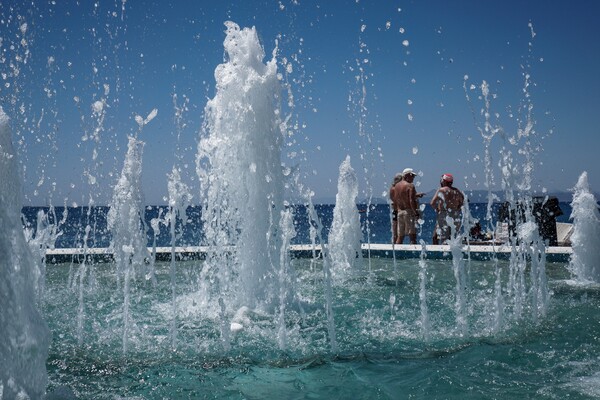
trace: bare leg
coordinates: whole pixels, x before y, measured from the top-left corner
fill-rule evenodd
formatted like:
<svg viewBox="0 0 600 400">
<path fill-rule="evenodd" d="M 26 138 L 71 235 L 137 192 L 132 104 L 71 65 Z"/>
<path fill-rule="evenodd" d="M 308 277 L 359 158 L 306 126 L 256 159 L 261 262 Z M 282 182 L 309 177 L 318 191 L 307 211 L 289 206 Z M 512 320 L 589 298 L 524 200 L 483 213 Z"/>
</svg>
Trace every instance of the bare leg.
<svg viewBox="0 0 600 400">
<path fill-rule="evenodd" d="M 412 244 L 417 244 L 417 234 L 415 233 L 416 234 L 410 234 L 409 236 L 411 245 Z"/>
</svg>

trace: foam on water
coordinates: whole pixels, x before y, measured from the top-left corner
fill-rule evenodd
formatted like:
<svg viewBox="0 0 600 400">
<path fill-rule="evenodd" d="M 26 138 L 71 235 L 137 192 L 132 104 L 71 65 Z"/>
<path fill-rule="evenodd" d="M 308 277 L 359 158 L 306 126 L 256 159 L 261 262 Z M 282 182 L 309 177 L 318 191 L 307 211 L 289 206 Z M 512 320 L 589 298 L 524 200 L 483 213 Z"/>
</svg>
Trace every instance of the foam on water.
<svg viewBox="0 0 600 400">
<path fill-rule="evenodd" d="M 582 395 L 587 396 L 591 398 L 600 398 L 600 371 L 590 376 L 583 376 L 575 378 L 571 383 L 567 384 L 567 386 L 572 388 Z"/>
</svg>

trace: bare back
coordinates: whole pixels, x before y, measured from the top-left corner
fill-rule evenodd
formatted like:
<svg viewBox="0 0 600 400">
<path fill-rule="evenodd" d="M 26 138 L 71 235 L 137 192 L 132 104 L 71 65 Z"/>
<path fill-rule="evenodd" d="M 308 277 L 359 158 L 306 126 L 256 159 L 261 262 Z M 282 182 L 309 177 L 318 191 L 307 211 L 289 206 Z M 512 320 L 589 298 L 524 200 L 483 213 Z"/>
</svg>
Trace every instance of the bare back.
<svg viewBox="0 0 600 400">
<path fill-rule="evenodd" d="M 417 211 L 418 207 L 417 201 L 416 190 L 414 184 L 404 180 L 394 185 L 395 203 L 398 210 L 410 210 Z"/>
<path fill-rule="evenodd" d="M 461 191 L 453 187 L 445 186 L 438 189 L 431 202 L 431 205 L 437 212 L 447 210 L 457 211 L 461 209 L 463 205 L 464 201 L 464 196 Z"/>
</svg>

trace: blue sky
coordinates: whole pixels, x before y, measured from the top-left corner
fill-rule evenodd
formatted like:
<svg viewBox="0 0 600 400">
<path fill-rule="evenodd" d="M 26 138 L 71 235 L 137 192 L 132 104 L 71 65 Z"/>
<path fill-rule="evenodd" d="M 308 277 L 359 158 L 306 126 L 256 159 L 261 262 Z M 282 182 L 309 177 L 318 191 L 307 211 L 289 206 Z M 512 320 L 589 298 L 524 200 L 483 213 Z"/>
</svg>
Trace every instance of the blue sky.
<svg viewBox="0 0 600 400">
<path fill-rule="evenodd" d="M 534 154 L 533 191 L 569 190 L 586 170 L 593 190 L 600 191 L 600 179 L 595 157 L 600 146 L 597 109 L 600 104 L 600 26 L 593 18 L 600 14 L 600 3 L 593 1 L 320 1 L 118 1 L 37 3 L 32 8 L 17 2 L 3 2 L 0 28 L 3 83 L 0 102 L 11 118 L 23 166 L 26 201 L 31 204 L 87 204 L 91 195 L 96 203 L 108 203 L 122 164 L 128 136 L 139 130 L 134 118 L 158 108 L 158 116 L 139 134 L 144 143 L 143 189 L 148 204 L 162 203 L 167 190 L 166 175 L 176 163 L 199 198 L 194 161 L 206 101 L 215 95 L 214 68 L 223 61 L 224 21 L 231 20 L 243 27 L 255 26 L 268 55 L 278 40 L 278 59 L 291 61 L 293 69 L 288 78 L 294 95 L 293 115 L 299 126 L 283 153 L 284 161 L 299 168 L 303 181 L 320 198 L 335 197 L 339 165 L 348 153 L 359 176 L 362 194 L 382 195 L 395 172 L 409 166 L 420 172 L 419 189 L 425 191 L 435 188 L 442 172 L 454 173 L 457 186 L 464 189 L 484 189 L 483 140 L 477 128 L 482 126 L 480 89 L 482 81 L 490 83 L 492 120 L 505 134 L 494 137 L 490 145 L 495 185 L 499 184 L 497 163 L 502 146 L 514 153 L 519 166 L 523 140 L 512 140 L 525 119 L 524 106 L 531 105 L 535 133 L 530 137 Z M 92 103 L 105 98 L 106 116 L 102 121 L 92 111 Z M 174 93 L 179 107 L 185 106 L 180 123 L 175 122 Z M 99 126 L 98 141 L 89 140 Z M 290 151 L 300 155 L 288 160 Z"/>
</svg>

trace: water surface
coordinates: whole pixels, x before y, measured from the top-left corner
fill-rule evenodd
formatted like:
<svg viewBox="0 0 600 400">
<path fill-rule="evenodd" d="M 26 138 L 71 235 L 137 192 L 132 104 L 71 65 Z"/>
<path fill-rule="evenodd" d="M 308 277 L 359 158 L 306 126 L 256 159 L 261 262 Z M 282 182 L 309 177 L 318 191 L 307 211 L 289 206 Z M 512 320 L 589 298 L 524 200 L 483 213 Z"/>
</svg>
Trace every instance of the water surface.
<svg viewBox="0 0 600 400">
<path fill-rule="evenodd" d="M 511 398 L 584 399 L 600 397 L 600 286 L 571 286 L 564 263 L 546 264 L 552 294 L 547 313 L 537 324 L 526 318 L 507 322 L 499 332 L 493 330 L 494 270 L 492 262 L 474 261 L 467 265 L 469 270 L 467 290 L 468 332 L 465 336 L 456 329 L 455 284 L 451 263 L 444 261 L 427 261 L 426 303 L 430 328 L 426 340 L 421 326 L 419 260 L 372 259 L 370 271 L 365 259 L 359 272 L 333 287 L 333 304 L 338 352 L 331 351 L 324 308 L 322 263 L 307 259 L 295 260 L 297 302 L 285 309 L 285 348 L 281 349 L 277 312 L 250 310 L 239 319 L 245 328 L 231 335 L 230 350 L 224 350 L 220 335 L 218 310 L 204 302 L 199 283 L 202 261 L 177 263 L 177 329 L 176 348 L 172 348 L 169 327 L 173 317 L 168 263 L 156 264 L 156 286 L 139 276 L 131 292 L 133 325 L 127 354 L 122 351 L 122 295 L 112 264 L 93 265 L 96 282 L 85 294 L 84 344 L 77 344 L 76 326 L 78 299 L 68 280 L 76 281 L 77 265 L 60 264 L 48 267 L 46 294 L 43 309 L 52 331 L 52 345 L 47 363 L 50 380 L 49 393 L 69 389 L 80 399 L 146 398 L 221 398 L 226 399 L 299 398 L 317 399 L 344 398 L 371 399 L 434 398 Z M 230 320 L 236 310 L 228 310 Z M 507 301 L 506 314 L 511 314 Z"/>
</svg>

